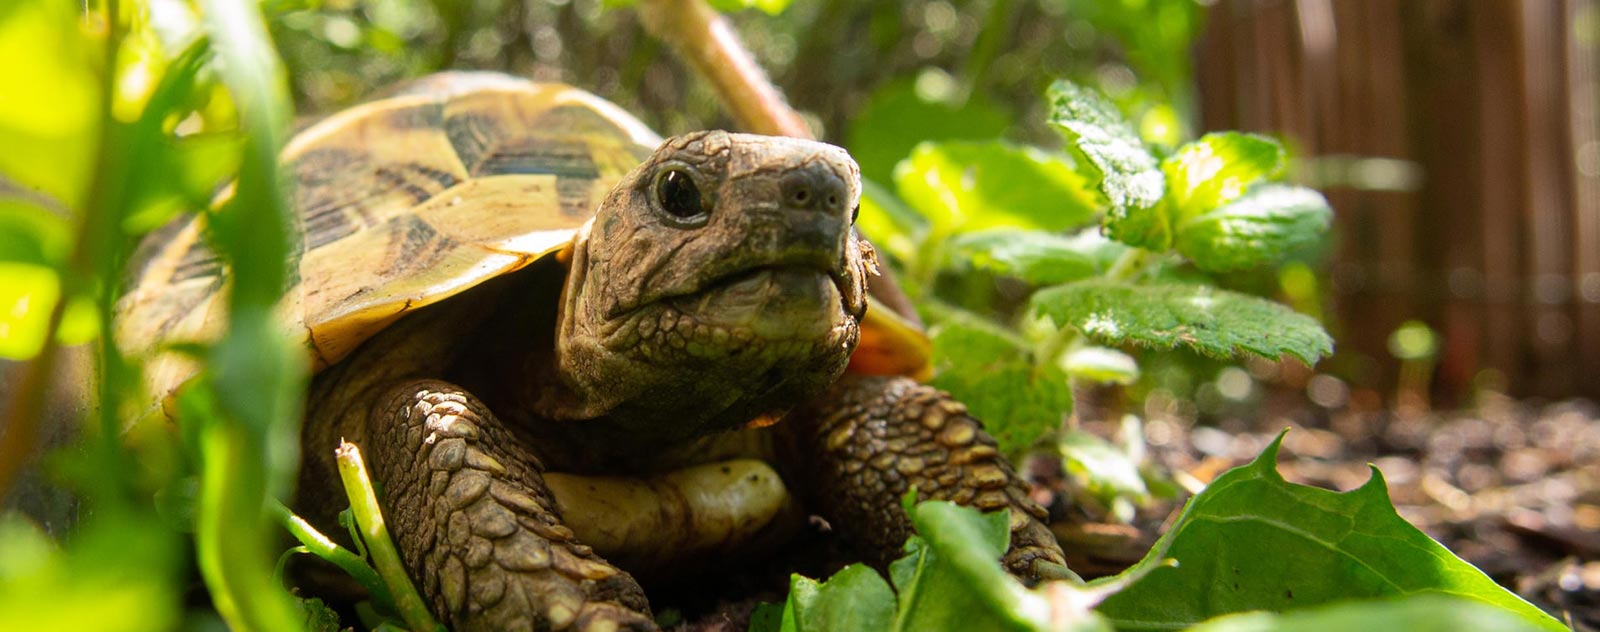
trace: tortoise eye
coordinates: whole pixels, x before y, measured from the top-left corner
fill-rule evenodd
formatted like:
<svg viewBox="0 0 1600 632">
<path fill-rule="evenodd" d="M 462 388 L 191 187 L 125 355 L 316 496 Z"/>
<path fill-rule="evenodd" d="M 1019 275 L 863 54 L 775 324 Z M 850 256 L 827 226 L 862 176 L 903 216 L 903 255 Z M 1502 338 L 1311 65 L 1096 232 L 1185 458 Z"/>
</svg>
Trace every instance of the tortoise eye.
<svg viewBox="0 0 1600 632">
<path fill-rule="evenodd" d="M 859 216 L 860 210 L 860 206 L 858 203 L 852 210 L 851 220 L 851 224 L 855 224 Z"/>
<path fill-rule="evenodd" d="M 672 169 L 664 172 L 656 178 L 655 193 L 657 201 L 663 210 L 678 219 L 692 219 L 705 213 L 702 197 L 694 180 L 688 173 L 680 169 Z"/>
</svg>

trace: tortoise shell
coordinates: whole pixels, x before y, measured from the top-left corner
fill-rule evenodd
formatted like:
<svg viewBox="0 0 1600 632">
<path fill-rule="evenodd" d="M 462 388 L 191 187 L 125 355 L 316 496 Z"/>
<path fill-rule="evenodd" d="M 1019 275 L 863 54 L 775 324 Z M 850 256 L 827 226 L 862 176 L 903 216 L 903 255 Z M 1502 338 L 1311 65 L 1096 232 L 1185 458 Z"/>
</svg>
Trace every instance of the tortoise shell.
<svg viewBox="0 0 1600 632">
<path fill-rule="evenodd" d="M 291 284 L 279 309 L 285 328 L 302 341 L 315 371 L 330 366 L 407 312 L 452 297 L 484 281 L 560 252 L 590 218 L 613 185 L 652 152 L 662 139 L 632 115 L 593 94 L 564 85 L 531 82 L 495 73 L 457 73 L 434 75 L 409 84 L 383 98 L 340 112 L 300 132 L 282 151 L 284 169 L 295 178 L 293 221 L 297 238 Z M 118 346 L 130 354 L 151 354 L 167 343 L 209 340 L 224 327 L 227 277 L 218 258 L 205 244 L 203 213 L 151 234 L 143 249 L 149 252 L 118 308 Z M 175 353 L 164 353 L 147 365 L 145 379 L 153 402 L 167 398 L 196 372 L 198 366 Z M 926 342 L 907 355 L 891 344 L 858 351 L 857 356 L 874 359 L 851 369 L 869 372 L 926 372 Z M 911 325 L 880 308 L 864 329 L 863 340 L 920 338 Z"/>
</svg>

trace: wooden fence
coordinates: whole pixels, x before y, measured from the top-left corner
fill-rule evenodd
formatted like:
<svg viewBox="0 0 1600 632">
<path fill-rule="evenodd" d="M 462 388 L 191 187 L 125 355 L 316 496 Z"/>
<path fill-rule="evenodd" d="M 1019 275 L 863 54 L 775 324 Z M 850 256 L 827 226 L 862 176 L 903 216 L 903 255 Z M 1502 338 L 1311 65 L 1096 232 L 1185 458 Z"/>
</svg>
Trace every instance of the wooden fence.
<svg viewBox="0 0 1600 632">
<path fill-rule="evenodd" d="M 1198 52 L 1203 126 L 1283 132 L 1303 157 L 1321 173 L 1342 172 L 1346 183 L 1326 189 L 1336 211 L 1336 241 L 1330 276 L 1342 361 L 1358 382 L 1381 387 L 1394 378 L 1395 365 L 1385 346 L 1387 335 L 1406 319 L 1422 319 L 1442 335 L 1442 356 L 1434 388 L 1445 395 L 1465 395 L 1482 369 L 1492 369 L 1505 388 L 1522 395 L 1600 397 L 1600 76 L 1600 0 L 1222 0 L 1213 8 Z"/>
</svg>

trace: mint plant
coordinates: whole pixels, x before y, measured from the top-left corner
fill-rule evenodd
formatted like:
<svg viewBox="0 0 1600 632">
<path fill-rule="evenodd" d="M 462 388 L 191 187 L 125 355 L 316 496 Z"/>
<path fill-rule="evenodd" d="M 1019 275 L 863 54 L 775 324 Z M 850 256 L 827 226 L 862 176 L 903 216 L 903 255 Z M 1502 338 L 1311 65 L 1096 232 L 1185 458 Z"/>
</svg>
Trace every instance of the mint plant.
<svg viewBox="0 0 1600 632">
<path fill-rule="evenodd" d="M 967 402 L 1012 454 L 1022 452 L 1062 425 L 1071 409 L 1071 381 L 1131 383 L 1140 374 L 1131 350 L 1183 349 L 1214 358 L 1291 356 L 1311 364 L 1332 351 L 1332 341 L 1317 321 L 1270 300 L 1218 288 L 1213 276 L 1272 265 L 1321 239 L 1332 216 L 1324 197 L 1311 189 L 1282 183 L 1288 160 L 1283 146 L 1268 137 L 1231 132 L 1209 134 L 1166 153 L 1146 142 L 1112 102 L 1093 89 L 1063 80 L 1049 87 L 1050 123 L 1063 134 L 1063 152 L 996 141 L 958 141 L 920 144 L 894 171 L 894 192 L 869 186 L 861 226 L 905 272 L 904 282 L 930 322 L 936 362 L 935 384 Z M 1076 459 L 1106 457 L 1104 442 L 1058 434 L 1057 443 L 1071 470 Z M 1136 491 L 1136 486 L 1089 484 L 1098 489 Z M 1012 284 L 1011 296 L 996 295 L 996 281 Z"/>
</svg>

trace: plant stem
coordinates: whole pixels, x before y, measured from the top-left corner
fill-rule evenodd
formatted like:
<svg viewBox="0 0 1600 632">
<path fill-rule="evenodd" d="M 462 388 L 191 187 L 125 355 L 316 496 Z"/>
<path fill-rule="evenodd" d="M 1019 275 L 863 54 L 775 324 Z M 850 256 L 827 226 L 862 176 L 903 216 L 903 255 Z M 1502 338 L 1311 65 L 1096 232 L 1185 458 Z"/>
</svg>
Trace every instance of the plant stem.
<svg viewBox="0 0 1600 632">
<path fill-rule="evenodd" d="M 727 109 L 749 130 L 761 134 L 811 139 L 813 135 L 799 114 L 793 110 L 740 41 L 726 19 L 702 0 L 642 0 L 637 7 L 644 28 L 655 37 L 666 42 L 701 76 L 712 84 Z"/>
<path fill-rule="evenodd" d="M 341 568 L 369 591 L 372 600 L 389 612 L 397 612 L 394 602 L 385 584 L 378 574 L 362 557 L 336 543 L 275 499 L 271 504 L 271 510 L 282 526 L 302 544 L 308 552 Z"/>
<path fill-rule="evenodd" d="M 342 441 L 336 453 L 339 472 L 362 538 L 365 542 L 377 572 L 388 587 L 396 608 L 409 627 L 414 631 L 436 630 L 441 628 L 431 615 L 426 604 L 411 583 L 392 540 L 388 533 L 377 497 L 366 471 L 359 450 L 355 444 Z"/>
</svg>

